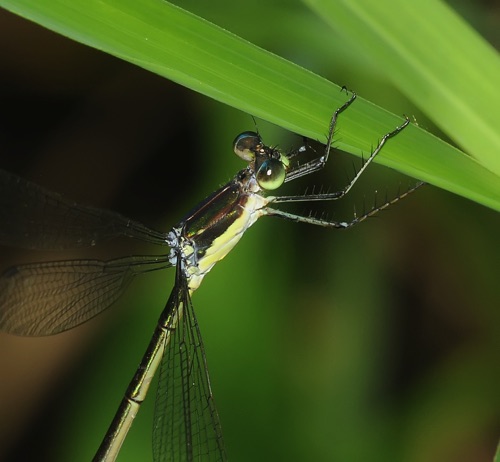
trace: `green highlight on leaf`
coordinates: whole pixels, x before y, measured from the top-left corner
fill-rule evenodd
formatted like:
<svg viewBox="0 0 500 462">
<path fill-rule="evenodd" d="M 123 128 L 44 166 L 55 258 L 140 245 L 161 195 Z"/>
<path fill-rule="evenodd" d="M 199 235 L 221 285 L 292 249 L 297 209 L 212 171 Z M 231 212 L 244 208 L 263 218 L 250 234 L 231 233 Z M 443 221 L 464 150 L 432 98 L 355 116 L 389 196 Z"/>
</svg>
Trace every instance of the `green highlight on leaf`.
<svg viewBox="0 0 500 462">
<path fill-rule="evenodd" d="M 55 0 L 47 3 L 36 0 L 0 0 L 0 6 L 73 39 L 135 64 L 219 101 L 313 139 L 324 141 L 331 112 L 346 100 L 346 95 L 340 91 L 340 87 L 307 70 L 262 49 L 207 21 L 165 1 L 151 0 Z M 481 98 L 481 106 L 470 112 L 470 121 L 463 120 L 463 125 L 449 123 L 442 126 L 450 136 L 473 153 L 475 159 L 413 124 L 400 135 L 389 142 L 378 159 L 380 163 L 500 211 L 500 183 L 496 167 L 498 160 L 498 130 L 492 132 L 487 124 L 481 132 L 482 117 L 486 119 L 488 102 Z M 436 79 L 428 77 L 428 69 L 420 69 L 417 79 L 407 81 L 413 65 L 414 75 L 418 66 L 423 66 L 418 34 L 424 28 L 427 17 L 418 22 L 417 6 L 402 8 L 393 30 L 376 27 L 382 10 L 387 23 L 387 4 L 385 0 L 373 11 L 363 9 L 358 2 L 325 2 L 308 1 L 329 23 L 333 23 L 336 12 L 331 5 L 339 4 L 349 22 L 342 22 L 344 29 L 367 40 L 384 39 L 386 45 L 377 47 L 393 64 L 401 62 L 395 73 L 401 88 L 418 87 L 418 94 L 425 93 L 425 85 L 434 86 L 429 100 L 446 87 L 447 81 L 437 86 Z M 350 110 L 345 112 L 339 122 L 340 135 L 336 147 L 357 155 L 366 154 L 377 139 L 400 124 L 403 119 L 359 97 Z M 441 111 L 449 117 L 455 112 L 461 118 L 468 114 L 467 106 L 460 112 L 462 96 L 453 89 L 454 98 Z M 462 134 L 464 125 L 470 127 L 482 144 L 475 144 Z M 445 25 L 449 10 L 438 7 L 440 22 Z M 473 53 L 483 44 L 476 38 L 466 52 Z M 478 94 L 490 87 L 479 81 L 473 90 Z M 397 26 L 411 20 L 416 24 L 412 31 Z M 408 33 L 414 34 L 416 46 L 409 46 L 405 38 Z M 424 7 L 429 8 L 441 5 L 434 0 L 427 0 Z M 455 21 L 456 34 L 460 32 L 461 23 Z M 435 110 L 426 100 L 422 107 Z M 494 65 L 499 56 L 490 53 Z M 461 136 L 453 136 L 457 126 Z M 436 106 L 444 104 L 438 98 Z M 470 80 L 476 75 L 469 72 Z M 438 113 L 437 120 L 444 118 Z"/>
</svg>

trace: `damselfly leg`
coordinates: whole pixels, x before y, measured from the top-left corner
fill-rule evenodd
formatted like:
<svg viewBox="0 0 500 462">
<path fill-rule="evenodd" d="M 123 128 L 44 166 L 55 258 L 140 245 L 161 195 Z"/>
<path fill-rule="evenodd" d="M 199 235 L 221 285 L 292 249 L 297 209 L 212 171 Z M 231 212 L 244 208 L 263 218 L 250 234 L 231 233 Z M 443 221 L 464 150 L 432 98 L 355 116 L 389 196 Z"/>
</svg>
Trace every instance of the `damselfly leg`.
<svg viewBox="0 0 500 462">
<path fill-rule="evenodd" d="M 347 229 L 395 203 L 419 187 L 420 183 L 406 192 L 346 222 L 336 221 L 290 213 L 273 207 L 279 204 L 338 200 L 346 195 L 389 140 L 404 130 L 409 125 L 409 119 L 382 137 L 376 147 L 345 187 L 336 192 L 299 195 L 270 195 L 285 183 L 321 170 L 327 164 L 339 116 L 357 99 L 354 94 L 332 114 L 324 153 L 317 158 L 299 165 L 296 158 L 305 151 L 301 148 L 288 154 L 264 144 L 258 132 L 245 132 L 236 137 L 233 148 L 236 154 L 247 162 L 247 166 L 193 209 L 168 232 L 160 232 L 115 213 L 77 204 L 7 172 L 0 171 L 0 244 L 35 249 L 65 249 L 73 247 L 94 246 L 118 237 L 141 241 L 157 245 L 159 255 L 130 255 L 107 261 L 88 259 L 36 263 L 12 267 L 0 277 L 0 330 L 13 334 L 31 336 L 55 334 L 78 326 L 105 310 L 115 302 L 135 276 L 171 267 L 176 269 L 175 284 L 158 322 L 146 351 L 95 457 L 94 462 L 114 462 L 157 370 L 161 370 L 156 402 L 153 437 L 154 461 L 222 462 L 226 460 L 220 424 L 212 393 L 203 343 L 190 297 L 214 265 L 228 254 L 251 225 L 264 215 L 331 228 Z"/>
</svg>

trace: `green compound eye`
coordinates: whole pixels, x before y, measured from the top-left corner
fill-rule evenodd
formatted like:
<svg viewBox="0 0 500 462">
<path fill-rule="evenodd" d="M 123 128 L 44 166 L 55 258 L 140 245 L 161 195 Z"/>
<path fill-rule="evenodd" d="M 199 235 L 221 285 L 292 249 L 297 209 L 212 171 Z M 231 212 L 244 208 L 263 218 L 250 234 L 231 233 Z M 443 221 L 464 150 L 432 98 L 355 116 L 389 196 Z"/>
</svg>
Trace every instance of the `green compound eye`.
<svg viewBox="0 0 500 462">
<path fill-rule="evenodd" d="M 261 165 L 258 169 L 256 176 L 257 181 L 259 185 L 262 189 L 269 190 L 273 190 L 278 188 L 284 183 L 286 176 L 286 169 L 282 161 L 275 159 L 266 159 Z"/>
</svg>

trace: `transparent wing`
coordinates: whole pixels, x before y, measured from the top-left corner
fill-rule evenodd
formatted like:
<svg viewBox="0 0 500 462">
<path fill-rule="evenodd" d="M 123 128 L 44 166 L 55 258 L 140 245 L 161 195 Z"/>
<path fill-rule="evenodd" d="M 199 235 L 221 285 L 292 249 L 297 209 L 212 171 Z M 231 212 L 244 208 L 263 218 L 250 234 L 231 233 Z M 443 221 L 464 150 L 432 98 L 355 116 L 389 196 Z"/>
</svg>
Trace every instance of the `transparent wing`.
<svg viewBox="0 0 500 462">
<path fill-rule="evenodd" d="M 116 301 L 136 274 L 162 269 L 171 266 L 167 256 L 133 256 L 106 261 L 92 260 L 72 260 L 30 264 L 11 267 L 0 277 L 0 330 L 13 334 L 31 336 L 52 335 L 72 328 L 85 322 L 103 311 Z"/>
<path fill-rule="evenodd" d="M 164 234 L 151 229 L 138 222 L 133 221 L 117 213 L 87 206 L 80 205 L 4 170 L 0 170 L 0 244 L 32 249 L 56 249 L 86 246 L 91 246 L 114 237 L 122 236 L 134 238 L 160 245 L 166 245 Z"/>
<path fill-rule="evenodd" d="M 223 445 L 222 432 L 211 389 L 206 359 L 201 336 L 185 280 L 179 278 L 173 290 L 177 291 L 176 310 L 171 316 L 171 334 L 162 359 L 156 402 L 153 435 L 153 453 L 155 462 L 179 461 L 202 462 L 219 462 L 227 460 Z"/>
</svg>

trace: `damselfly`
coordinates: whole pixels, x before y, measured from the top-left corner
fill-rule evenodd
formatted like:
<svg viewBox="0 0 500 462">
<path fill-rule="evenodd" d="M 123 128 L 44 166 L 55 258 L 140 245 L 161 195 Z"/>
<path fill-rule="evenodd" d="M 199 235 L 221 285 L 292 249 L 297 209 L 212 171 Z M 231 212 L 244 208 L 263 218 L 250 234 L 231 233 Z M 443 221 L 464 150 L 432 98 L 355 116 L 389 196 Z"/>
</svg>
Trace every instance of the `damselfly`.
<svg viewBox="0 0 500 462">
<path fill-rule="evenodd" d="M 408 120 L 384 136 L 346 187 L 336 192 L 299 195 L 273 196 L 267 195 L 287 182 L 320 170 L 327 163 L 339 114 L 349 107 L 357 96 L 353 93 L 349 100 L 334 112 L 330 122 L 327 142 L 323 155 L 300 164 L 299 159 L 305 147 L 287 154 L 264 144 L 258 132 L 244 132 L 235 138 L 234 153 L 249 163 L 232 180 L 205 199 L 167 233 L 159 232 L 115 213 L 77 204 L 7 172 L 0 170 L 0 244 L 29 248 L 56 249 L 92 245 L 119 236 L 145 241 L 169 249 L 161 255 L 131 256 L 109 260 L 71 260 L 20 265 L 8 269 L 0 279 L 0 330 L 16 335 L 33 336 L 53 335 L 84 323 L 113 304 L 136 275 L 174 266 L 176 270 L 175 283 L 143 359 L 95 456 L 94 461 L 114 461 L 145 396 L 156 370 L 160 368 L 153 432 L 153 453 L 155 461 L 222 461 L 226 459 L 219 419 L 213 398 L 202 340 L 190 297 L 214 265 L 228 254 L 249 227 L 261 216 L 273 216 L 330 228 L 348 229 L 399 200 L 418 186 L 346 222 L 295 214 L 275 208 L 277 204 L 304 201 L 330 201 L 339 199 L 346 195 L 388 140 L 408 126 Z"/>
</svg>

